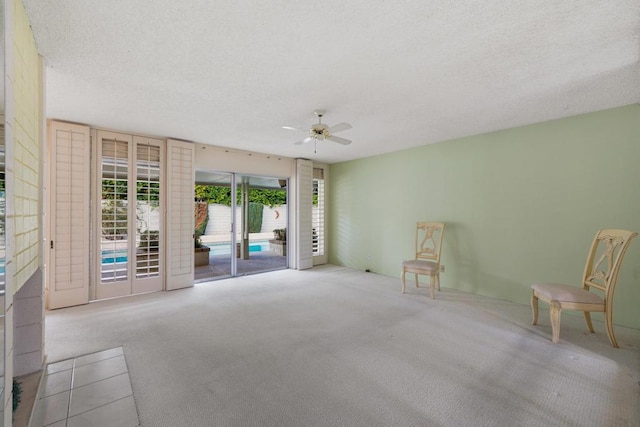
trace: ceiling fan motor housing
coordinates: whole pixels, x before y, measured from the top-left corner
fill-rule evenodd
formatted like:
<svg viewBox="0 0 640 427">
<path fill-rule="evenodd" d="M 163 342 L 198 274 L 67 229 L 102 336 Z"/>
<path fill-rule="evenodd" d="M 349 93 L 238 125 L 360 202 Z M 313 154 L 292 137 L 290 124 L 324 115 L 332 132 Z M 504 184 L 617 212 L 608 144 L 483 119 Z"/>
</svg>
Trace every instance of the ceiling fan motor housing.
<svg viewBox="0 0 640 427">
<path fill-rule="evenodd" d="M 327 132 L 328 126 L 324 124 L 318 123 L 320 124 L 316 124 L 312 125 L 310 132 L 310 135 L 319 138 L 323 138 L 327 136 Z"/>
</svg>

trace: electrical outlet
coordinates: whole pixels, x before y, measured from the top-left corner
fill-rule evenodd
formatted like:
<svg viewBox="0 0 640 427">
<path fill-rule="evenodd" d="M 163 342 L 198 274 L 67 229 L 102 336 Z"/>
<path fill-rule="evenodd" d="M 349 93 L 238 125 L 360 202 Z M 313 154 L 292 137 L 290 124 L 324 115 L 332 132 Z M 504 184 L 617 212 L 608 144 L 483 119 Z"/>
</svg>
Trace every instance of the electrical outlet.
<svg viewBox="0 0 640 427">
<path fill-rule="evenodd" d="M 440 272 L 443 273 L 445 272 L 445 267 L 444 265 L 440 265 Z"/>
</svg>

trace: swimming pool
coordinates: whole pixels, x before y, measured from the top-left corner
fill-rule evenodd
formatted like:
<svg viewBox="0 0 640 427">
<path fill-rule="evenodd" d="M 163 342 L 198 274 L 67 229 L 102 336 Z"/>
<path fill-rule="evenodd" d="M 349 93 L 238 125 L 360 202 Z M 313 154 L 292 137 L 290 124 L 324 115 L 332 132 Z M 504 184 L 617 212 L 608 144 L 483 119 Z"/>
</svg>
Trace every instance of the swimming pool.
<svg viewBox="0 0 640 427">
<path fill-rule="evenodd" d="M 128 259 L 127 256 L 127 250 L 101 251 L 101 263 L 103 264 L 126 263 Z M 205 245 L 211 248 L 210 255 L 230 255 L 230 242 L 219 242 L 217 243 L 209 243 Z M 250 253 L 254 252 L 269 251 L 269 240 L 256 240 L 254 241 L 250 241 L 249 248 Z"/>
<path fill-rule="evenodd" d="M 219 242 L 217 243 L 209 243 L 205 245 L 211 248 L 210 255 L 230 255 L 230 242 Z M 254 252 L 269 251 L 269 240 L 257 240 L 255 241 L 249 241 L 249 253 Z"/>
<path fill-rule="evenodd" d="M 116 251 L 101 251 L 101 263 L 104 264 L 123 263 L 127 262 L 127 250 L 118 250 Z"/>
</svg>

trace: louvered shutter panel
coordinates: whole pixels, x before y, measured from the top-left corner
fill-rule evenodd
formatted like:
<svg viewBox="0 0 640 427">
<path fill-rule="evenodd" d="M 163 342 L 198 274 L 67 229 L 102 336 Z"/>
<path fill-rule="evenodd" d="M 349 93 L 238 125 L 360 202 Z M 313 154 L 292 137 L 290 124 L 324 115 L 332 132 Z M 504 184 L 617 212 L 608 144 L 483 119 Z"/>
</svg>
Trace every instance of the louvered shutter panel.
<svg viewBox="0 0 640 427">
<path fill-rule="evenodd" d="M 5 151 L 4 128 L 4 124 L 0 122 L 0 182 L 2 182 L 2 191 L 0 191 L 0 218 L 3 218 L 0 221 L 0 292 L 4 295 L 6 282 L 6 261 L 5 257 L 6 251 L 6 234 L 5 230 L 6 206 L 6 191 L 5 170 L 6 166 L 5 161 Z M 4 122 L 4 116 L 0 113 L 0 121 Z M 0 298 L 0 304 L 4 304 L 4 300 Z M 2 386 L 2 382 L 0 382 L 0 389 Z M 0 425 L 2 420 L 0 416 Z"/>
<path fill-rule="evenodd" d="M 313 166 L 311 160 L 297 159 L 296 162 L 296 197 L 298 206 L 296 219 L 298 232 L 297 236 L 296 255 L 297 260 L 296 265 L 299 270 L 306 269 L 313 267 L 312 240 L 312 199 L 313 197 L 312 188 Z"/>
<path fill-rule="evenodd" d="M 50 208 L 51 216 L 50 221 L 48 307 L 52 309 L 88 303 L 89 297 L 90 229 L 90 135 L 88 127 L 63 123 L 51 122 L 49 126 L 50 162 Z"/>
<path fill-rule="evenodd" d="M 316 202 L 313 206 L 312 224 L 313 230 L 313 259 L 314 265 L 325 264 L 327 261 L 326 244 L 325 227 L 325 213 L 326 209 L 325 202 L 325 171 L 321 168 L 313 168 L 313 192 Z"/>
<path fill-rule="evenodd" d="M 129 237 L 129 216 L 130 202 L 128 198 L 129 176 L 129 151 L 130 141 L 120 141 L 99 135 L 101 150 L 100 160 L 101 164 L 101 205 L 100 232 L 101 236 L 100 253 L 100 261 L 101 271 L 100 280 L 101 284 L 127 281 L 129 277 L 129 257 L 127 249 L 122 243 L 127 242 Z M 98 297 L 103 298 L 117 296 L 112 294 L 98 292 Z"/>
<path fill-rule="evenodd" d="M 162 285 L 160 259 L 161 247 L 165 244 L 160 240 L 161 224 L 158 213 L 162 199 L 160 182 L 162 169 L 161 145 L 154 145 L 152 139 L 148 138 L 135 137 L 136 147 L 136 207 L 137 211 L 136 220 L 136 254 L 135 277 L 136 281 L 144 280 L 149 283 L 151 278 L 157 278 L 158 288 L 152 285 L 134 286 L 134 292 L 160 290 Z"/>
<path fill-rule="evenodd" d="M 193 238 L 194 230 L 194 144 L 186 142 L 173 140 L 167 140 L 167 222 L 167 255 L 166 264 L 167 268 L 166 289 L 170 290 L 193 286 L 194 282 L 194 242 Z"/>
</svg>

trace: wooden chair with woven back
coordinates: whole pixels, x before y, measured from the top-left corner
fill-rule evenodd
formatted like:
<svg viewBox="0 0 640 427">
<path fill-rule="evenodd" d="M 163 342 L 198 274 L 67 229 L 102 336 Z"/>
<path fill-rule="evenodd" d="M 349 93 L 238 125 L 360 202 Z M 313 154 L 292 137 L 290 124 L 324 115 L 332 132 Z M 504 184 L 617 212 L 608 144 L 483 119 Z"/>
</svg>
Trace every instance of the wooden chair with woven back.
<svg viewBox="0 0 640 427">
<path fill-rule="evenodd" d="M 402 293 L 405 293 L 405 273 L 414 273 L 416 286 L 419 287 L 419 282 L 418 275 L 428 275 L 430 278 L 430 296 L 433 300 L 435 287 L 440 291 L 440 260 L 445 224 L 437 222 L 417 222 L 415 234 L 415 258 L 412 260 L 407 260 L 402 263 Z"/>
<path fill-rule="evenodd" d="M 550 318 L 552 329 L 552 342 L 556 343 L 559 341 L 561 313 L 562 309 L 583 311 L 586 323 L 590 332 L 595 332 L 591 321 L 590 312 L 604 312 L 606 329 L 610 343 L 617 349 L 618 345 L 613 330 L 613 300 L 616 283 L 623 258 L 632 239 L 637 236 L 636 232 L 617 229 L 604 229 L 597 232 L 588 255 L 580 287 L 563 284 L 547 283 L 537 283 L 532 285 L 533 294 L 531 300 L 533 316 L 532 324 L 536 326 L 538 317 L 538 299 L 550 304 Z"/>
</svg>

